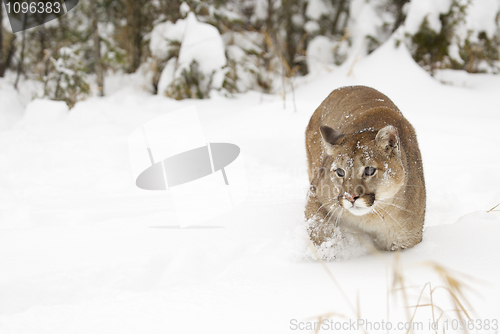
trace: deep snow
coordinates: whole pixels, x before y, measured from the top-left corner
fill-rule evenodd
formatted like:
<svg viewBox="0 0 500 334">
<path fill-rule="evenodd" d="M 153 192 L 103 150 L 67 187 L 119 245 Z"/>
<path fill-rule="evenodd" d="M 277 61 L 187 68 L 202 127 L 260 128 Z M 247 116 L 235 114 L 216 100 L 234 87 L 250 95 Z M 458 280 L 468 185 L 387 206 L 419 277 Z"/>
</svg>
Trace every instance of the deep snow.
<svg viewBox="0 0 500 334">
<path fill-rule="evenodd" d="M 430 260 L 478 279 L 469 281 L 466 296 L 474 309 L 473 318 L 499 319 L 500 281 L 499 256 L 500 212 L 485 212 L 500 201 L 500 164 L 498 126 L 500 77 L 442 70 L 434 79 L 414 63 L 405 47 L 395 49 L 391 40 L 365 59 L 353 59 L 330 73 L 296 80 L 296 113 L 289 93 L 284 110 L 281 97 L 250 92 L 226 99 L 214 92 L 209 100 L 176 101 L 142 91 L 136 85 L 112 86 L 105 98 L 91 98 L 76 105 L 70 112 L 35 117 L 29 112 L 17 123 L 25 99 L 18 100 L 6 79 L 0 81 L 0 121 L 6 125 L 0 133 L 0 333 L 284 333 L 292 331 L 291 321 L 308 321 L 331 311 L 355 320 L 355 316 L 320 262 L 297 261 L 306 246 L 296 233 L 302 224 L 307 182 L 304 131 L 311 114 L 332 89 L 347 85 L 362 84 L 374 87 L 390 97 L 416 129 L 424 163 L 428 201 L 424 242 L 401 254 L 408 285 L 409 305 L 414 305 L 425 282 L 441 285 L 439 278 L 422 263 Z M 166 193 L 136 190 L 131 174 L 127 145 L 128 134 L 141 124 L 167 112 L 195 104 L 205 125 L 207 141 L 236 143 L 244 153 L 250 192 L 244 205 L 201 228 L 180 229 Z M 393 252 L 326 264 L 353 305 L 358 295 L 362 318 L 372 321 L 405 321 L 401 295 L 386 297 L 392 280 Z M 426 334 L 431 316 L 429 308 L 419 308 L 415 320 L 423 322 Z M 445 292 L 435 294 L 435 303 L 451 309 Z"/>
</svg>

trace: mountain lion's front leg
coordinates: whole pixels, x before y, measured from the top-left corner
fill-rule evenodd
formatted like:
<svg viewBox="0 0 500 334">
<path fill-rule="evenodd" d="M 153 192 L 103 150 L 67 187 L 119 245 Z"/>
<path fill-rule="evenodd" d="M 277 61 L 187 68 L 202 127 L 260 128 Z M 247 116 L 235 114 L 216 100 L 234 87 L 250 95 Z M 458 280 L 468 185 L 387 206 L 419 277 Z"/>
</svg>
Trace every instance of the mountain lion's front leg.
<svg viewBox="0 0 500 334">
<path fill-rule="evenodd" d="M 331 215 L 330 207 L 319 202 L 319 201 L 315 195 L 314 186 L 311 186 L 308 196 L 307 203 L 305 209 L 305 217 L 307 224 L 307 228 L 310 239 L 316 246 L 320 246 L 324 242 L 331 238 L 335 233 L 334 222 L 332 222 Z"/>
</svg>

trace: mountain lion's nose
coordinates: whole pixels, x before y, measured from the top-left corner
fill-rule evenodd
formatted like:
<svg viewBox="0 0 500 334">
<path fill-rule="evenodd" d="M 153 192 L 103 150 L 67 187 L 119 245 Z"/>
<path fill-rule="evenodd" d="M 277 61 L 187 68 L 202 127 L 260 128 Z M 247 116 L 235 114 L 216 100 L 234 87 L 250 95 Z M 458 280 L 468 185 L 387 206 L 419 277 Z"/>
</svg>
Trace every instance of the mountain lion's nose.
<svg viewBox="0 0 500 334">
<path fill-rule="evenodd" d="M 354 203 L 357 198 L 359 198 L 359 195 L 352 195 L 349 193 L 345 192 L 343 197 L 352 203 Z"/>
</svg>

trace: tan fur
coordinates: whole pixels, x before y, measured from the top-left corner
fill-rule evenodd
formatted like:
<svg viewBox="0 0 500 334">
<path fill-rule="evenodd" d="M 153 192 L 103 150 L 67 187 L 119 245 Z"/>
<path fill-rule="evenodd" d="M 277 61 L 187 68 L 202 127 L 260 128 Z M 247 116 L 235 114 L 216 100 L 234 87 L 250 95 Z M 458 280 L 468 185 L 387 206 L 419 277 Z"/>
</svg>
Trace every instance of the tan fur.
<svg viewBox="0 0 500 334">
<path fill-rule="evenodd" d="M 333 236 L 336 225 L 345 233 L 353 234 L 362 242 L 370 242 L 381 250 L 394 250 L 411 247 L 421 241 L 425 213 L 426 199 L 425 187 L 421 157 L 414 129 L 388 97 L 374 89 L 362 86 L 340 88 L 333 91 L 316 110 L 312 116 L 306 131 L 306 144 L 309 180 L 311 184 L 305 215 L 309 223 L 308 229 L 311 240 L 318 246 Z M 373 176 L 367 176 L 366 167 L 373 167 L 377 170 Z M 345 172 L 344 177 L 339 177 L 336 171 L 337 167 Z"/>
</svg>

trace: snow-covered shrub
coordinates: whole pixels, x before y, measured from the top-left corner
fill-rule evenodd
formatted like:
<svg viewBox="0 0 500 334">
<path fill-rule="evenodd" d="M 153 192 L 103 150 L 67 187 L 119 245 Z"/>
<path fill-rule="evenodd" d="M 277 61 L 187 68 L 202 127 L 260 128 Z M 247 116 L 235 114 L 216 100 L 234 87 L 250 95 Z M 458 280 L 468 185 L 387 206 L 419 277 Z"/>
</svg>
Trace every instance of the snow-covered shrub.
<svg viewBox="0 0 500 334">
<path fill-rule="evenodd" d="M 54 54 L 48 58 L 48 69 L 47 74 L 41 77 L 44 87 L 44 96 L 48 97 L 53 100 L 64 101 L 71 108 L 76 102 L 86 98 L 90 91 L 86 69 L 83 64 L 81 54 L 69 47 L 62 47 Z"/>
<path fill-rule="evenodd" d="M 349 57 L 353 59 L 365 56 L 373 51 L 389 38 L 397 22 L 398 7 L 395 0 L 336 0 L 332 1 L 318 0 L 312 0 L 307 3 L 306 14 L 308 20 L 305 26 L 305 31 L 309 34 L 306 59 L 309 71 L 315 73 L 332 69 L 332 65 L 342 65 Z"/>
<path fill-rule="evenodd" d="M 259 71 L 258 67 L 255 62 L 252 61 L 252 55 L 248 55 L 242 48 L 233 44 L 226 47 L 228 60 L 227 70 L 223 86 L 229 93 L 240 92 L 244 92 L 255 87 Z"/>
<path fill-rule="evenodd" d="M 307 67 L 307 71 L 313 73 L 330 68 L 329 65 L 338 64 L 342 63 L 346 59 L 345 48 L 349 41 L 347 38 L 349 34 L 347 27 L 349 20 L 350 0 L 334 0 L 330 1 L 324 0 L 310 0 L 306 2 L 304 11 L 305 21 L 303 28 L 305 34 L 304 43 L 305 55 Z"/>
<path fill-rule="evenodd" d="M 156 25 L 152 32 L 151 37 L 150 49 L 158 64 L 164 64 L 157 84 L 158 93 L 178 99 L 189 98 L 207 98 L 211 89 L 221 89 L 223 82 L 224 72 L 223 68 L 226 64 L 226 59 L 223 42 L 218 30 L 212 25 L 198 21 L 194 13 L 189 12 L 186 19 L 178 19 L 175 24 L 169 21 Z"/>
<path fill-rule="evenodd" d="M 482 31 L 476 35 L 471 33 L 461 46 L 460 51 L 460 56 L 463 61 L 461 66 L 458 68 L 462 68 L 469 72 L 473 73 L 482 72 L 489 72 L 498 73 L 500 69 L 499 59 L 500 61 L 500 34 L 497 33 L 490 38 L 486 32 Z"/>
<path fill-rule="evenodd" d="M 223 85 L 224 89 L 231 93 L 238 92 L 244 92 L 251 89 L 268 92 L 271 86 L 266 75 L 266 71 L 263 65 L 265 53 L 264 49 L 265 41 L 264 35 L 257 32 L 244 31 L 242 32 L 228 32 L 223 35 L 223 39 L 226 46 L 226 51 L 228 62 L 226 69 L 226 73 Z"/>
<path fill-rule="evenodd" d="M 113 36 L 116 32 L 113 25 L 110 23 L 99 23 L 99 33 L 101 50 L 101 61 L 103 66 L 105 70 L 109 70 L 118 71 L 126 66 L 126 51 L 119 47 L 117 43 L 113 38 Z"/>
<path fill-rule="evenodd" d="M 308 69 L 310 73 L 320 73 L 326 71 L 331 71 L 335 62 L 335 58 L 334 52 L 337 47 L 337 43 L 331 39 L 325 36 L 317 36 L 311 40 L 308 46 L 307 51 L 307 63 Z"/>
<path fill-rule="evenodd" d="M 498 69 L 500 38 L 500 33 L 497 20 L 500 10 L 500 4 L 495 0 L 454 0 L 444 1 L 422 0 L 422 1 L 411 1 L 405 25 L 406 39 L 415 60 L 424 68 L 433 74 L 435 69 L 445 68 L 464 69 L 470 72 L 489 71 L 495 73 Z"/>
<path fill-rule="evenodd" d="M 432 74 L 436 68 L 447 68 L 452 67 L 452 63 L 458 61 L 457 57 L 450 57 L 450 47 L 454 42 L 457 46 L 457 34 L 461 25 L 464 23 L 466 6 L 454 0 L 446 1 L 423 0 L 410 2 L 407 17 L 404 26 L 407 41 L 409 45 L 413 57 L 417 63 Z"/>
<path fill-rule="evenodd" d="M 325 69 L 325 64 L 331 64 L 340 65 L 350 57 L 362 57 L 372 52 L 388 39 L 398 22 L 398 4 L 402 1 L 386 0 L 336 0 L 332 1 L 318 0 L 308 1 L 305 14 L 308 20 L 305 25 L 305 31 L 309 34 L 307 50 L 307 62 L 309 70 L 315 72 Z"/>
<path fill-rule="evenodd" d="M 330 1 L 326 0 L 308 0 L 305 5 L 304 15 L 307 22 L 304 28 L 307 33 L 313 37 L 317 35 L 323 35 L 331 37 L 344 34 L 347 26 L 349 14 L 350 0 L 334 0 Z"/>
<path fill-rule="evenodd" d="M 498 72 L 499 69 L 500 33 L 498 18 L 500 14 L 500 2 L 493 0 L 475 0 L 468 6 L 461 38 L 459 41 L 459 50 L 461 67 L 470 72 Z"/>
</svg>

